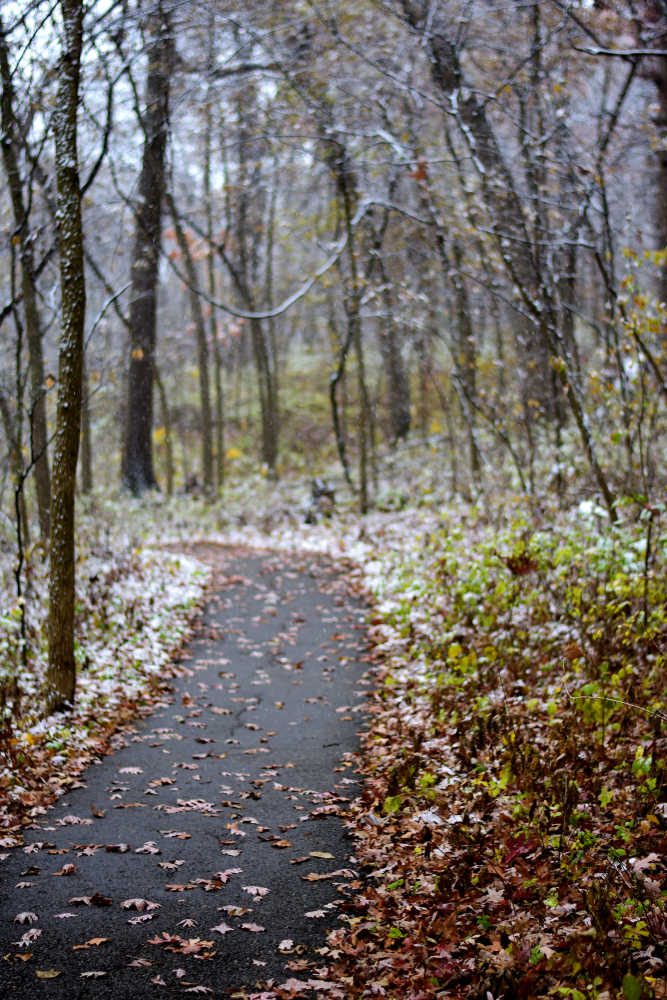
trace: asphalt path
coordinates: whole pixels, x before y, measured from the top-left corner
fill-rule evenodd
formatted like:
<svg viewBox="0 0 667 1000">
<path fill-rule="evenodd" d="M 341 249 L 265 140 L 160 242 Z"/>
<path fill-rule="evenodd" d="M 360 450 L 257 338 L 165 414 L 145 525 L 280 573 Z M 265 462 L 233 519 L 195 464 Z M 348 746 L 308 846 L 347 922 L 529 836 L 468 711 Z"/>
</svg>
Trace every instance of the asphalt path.
<svg viewBox="0 0 667 1000">
<path fill-rule="evenodd" d="M 175 682 L 174 699 L 123 732 L 114 751 L 80 777 L 85 787 L 69 791 L 48 811 L 42 829 L 27 831 L 24 844 L 43 844 L 29 851 L 18 848 L 0 863 L 0 997 L 19 999 L 123 998 L 152 994 L 173 997 L 189 991 L 216 998 L 240 988 L 257 989 L 272 978 L 278 986 L 291 977 L 308 979 L 298 964 L 318 959 L 329 929 L 340 926 L 338 905 L 355 876 L 352 843 L 332 809 L 358 794 L 357 775 L 342 755 L 356 748 L 365 717 L 358 710 L 371 686 L 363 660 L 365 611 L 324 563 L 272 554 L 234 557 L 208 549 L 201 552 L 214 560 L 225 585 L 208 604 L 202 630 L 181 662 L 184 675 Z M 121 903 L 135 898 L 160 906 L 123 909 Z M 17 924 L 15 916 L 23 911 L 38 915 L 34 923 Z M 42 932 L 26 945 L 16 943 L 31 929 Z M 77 865 L 73 873 L 56 876 L 68 863 Z M 130 850 L 107 851 L 107 846 L 130 845 Z M 59 976 L 41 979 L 37 972 L 59 972 Z M 66 817 L 93 820 L 92 825 L 73 822 Z M 94 819 L 90 803 L 105 816 Z M 149 941 L 174 937 L 163 946 Z"/>
</svg>

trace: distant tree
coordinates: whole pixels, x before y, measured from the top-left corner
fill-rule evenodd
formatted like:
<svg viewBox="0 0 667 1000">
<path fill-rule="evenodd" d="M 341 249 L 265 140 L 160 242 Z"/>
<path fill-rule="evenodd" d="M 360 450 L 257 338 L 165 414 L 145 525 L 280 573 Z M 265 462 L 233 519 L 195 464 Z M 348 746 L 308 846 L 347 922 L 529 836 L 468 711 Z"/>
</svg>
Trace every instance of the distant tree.
<svg viewBox="0 0 667 1000">
<path fill-rule="evenodd" d="M 130 318 L 130 358 L 122 475 L 123 487 L 137 497 L 149 490 L 158 488 L 153 466 L 152 449 L 153 402 L 153 362 L 156 340 L 157 291 L 161 240 L 161 227 L 165 185 L 165 160 L 169 122 L 169 106 L 170 84 L 174 58 L 174 45 L 168 13 L 161 6 L 148 18 L 148 30 L 152 40 L 149 44 L 145 110 L 140 122 L 143 133 L 143 152 L 131 269 Z"/>
</svg>

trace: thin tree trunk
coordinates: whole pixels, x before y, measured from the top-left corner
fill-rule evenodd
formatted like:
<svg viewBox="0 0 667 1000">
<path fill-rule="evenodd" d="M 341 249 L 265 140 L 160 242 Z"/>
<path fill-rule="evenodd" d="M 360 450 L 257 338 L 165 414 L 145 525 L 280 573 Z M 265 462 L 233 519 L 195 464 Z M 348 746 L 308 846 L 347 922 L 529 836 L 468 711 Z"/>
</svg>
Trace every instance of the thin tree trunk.
<svg viewBox="0 0 667 1000">
<path fill-rule="evenodd" d="M 47 448 L 46 394 L 41 327 L 36 290 L 32 235 L 30 230 L 28 209 L 25 204 L 17 144 L 18 125 L 14 109 L 14 93 L 4 26 L 0 16 L 0 76 L 2 80 L 1 116 L 2 132 L 0 142 L 12 205 L 14 220 L 14 234 L 20 242 L 21 287 L 30 365 L 32 428 L 31 438 L 34 455 L 40 455 L 34 467 L 40 530 L 43 539 L 47 539 L 50 534 L 51 487 Z"/>
<path fill-rule="evenodd" d="M 380 341 L 387 375 L 387 398 L 393 443 L 407 437 L 411 424 L 410 401 L 410 388 L 400 347 L 399 338 L 395 317 L 391 288 L 376 240 L 376 252 L 378 257 L 384 307 L 386 315 L 383 334 Z"/>
<path fill-rule="evenodd" d="M 224 400 L 222 378 L 222 364 L 215 309 L 211 304 L 210 326 L 214 355 L 214 369 L 216 396 L 216 494 L 220 496 L 224 483 L 225 456 L 224 449 Z M 206 138 L 204 180 L 208 251 L 207 258 L 209 293 L 211 299 L 215 299 L 215 274 L 213 252 L 213 228 L 210 175 L 211 169 L 211 103 L 210 94 L 206 109 Z"/>
<path fill-rule="evenodd" d="M 157 365 L 154 360 L 153 367 L 153 374 L 160 398 L 163 425 L 165 432 L 166 466 L 166 491 L 169 498 L 173 497 L 173 485 L 174 475 L 173 452 L 172 429 L 171 421 L 166 392 Z"/>
<path fill-rule="evenodd" d="M 19 489 L 19 509 L 16 529 L 19 548 L 23 548 L 30 543 L 28 528 L 27 506 L 25 499 L 25 492 L 21 483 L 23 472 L 21 449 L 17 445 L 10 407 L 4 393 L 0 388 L 0 412 L 4 424 L 5 434 L 10 450 L 10 470 L 15 492 Z"/>
<path fill-rule="evenodd" d="M 153 400 L 153 360 L 155 351 L 157 296 L 162 210 L 165 182 L 165 158 L 169 118 L 169 101 L 170 81 L 173 59 L 173 40 L 167 15 L 162 11 L 149 17 L 149 30 L 154 38 L 149 48 L 146 94 L 146 109 L 142 120 L 144 143 L 131 271 L 132 283 L 130 299 L 130 359 L 125 437 L 122 468 L 123 487 L 138 497 L 148 490 L 158 488 L 153 466 L 152 448 Z"/>
<path fill-rule="evenodd" d="M 178 245 L 184 260 L 188 280 L 190 307 L 196 333 L 198 352 L 202 431 L 202 463 L 205 494 L 210 497 L 213 493 L 213 461 L 208 347 L 201 300 L 198 290 L 198 277 L 192 254 L 180 222 L 180 218 L 171 193 L 169 191 L 166 196 L 168 205 L 174 225 Z"/>
<path fill-rule="evenodd" d="M 74 649 L 75 569 L 74 517 L 76 476 L 80 432 L 85 309 L 85 280 L 77 138 L 77 124 L 83 27 L 83 0 L 61 0 L 63 41 L 54 119 L 58 200 L 59 242 L 61 282 L 61 332 L 59 356 L 59 374 L 51 516 L 52 527 L 49 596 L 47 697 L 50 711 L 73 705 L 76 680 L 76 665 Z"/>
<path fill-rule="evenodd" d="M 658 195 L 656 203 L 656 226 L 658 233 L 659 250 L 667 250 L 667 149 L 665 142 L 667 135 L 667 57 L 656 57 L 651 60 L 658 67 L 654 79 L 658 94 L 659 108 L 658 124 L 662 140 L 657 147 L 658 171 L 657 183 Z M 667 302 L 667 266 L 662 266 L 660 273 L 660 296 L 663 302 Z"/>
<path fill-rule="evenodd" d="M 357 366 L 358 392 L 359 396 L 358 407 L 358 436 L 359 458 L 359 478 L 360 512 L 365 515 L 368 511 L 368 489 L 367 450 L 369 427 L 369 403 L 365 375 L 364 353 L 361 332 L 361 326 L 357 313 L 355 320 L 354 346 Z"/>
<path fill-rule="evenodd" d="M 463 257 L 461 246 L 455 240 L 453 251 L 456 270 L 451 273 L 454 290 L 458 340 L 457 349 L 457 360 L 459 369 L 462 373 L 464 388 L 469 398 L 476 399 L 476 355 L 474 334 L 470 317 L 470 309 L 467 290 L 464 279 L 460 273 Z M 471 413 L 471 423 L 469 429 L 469 450 L 472 481 L 477 481 L 480 474 L 480 460 L 474 432 L 474 414 Z"/>
<path fill-rule="evenodd" d="M 92 461 L 92 443 L 91 420 L 90 391 L 85 356 L 84 352 L 82 382 L 82 412 L 81 417 L 82 421 L 81 436 L 81 493 L 86 495 L 92 492 L 93 486 Z"/>
</svg>

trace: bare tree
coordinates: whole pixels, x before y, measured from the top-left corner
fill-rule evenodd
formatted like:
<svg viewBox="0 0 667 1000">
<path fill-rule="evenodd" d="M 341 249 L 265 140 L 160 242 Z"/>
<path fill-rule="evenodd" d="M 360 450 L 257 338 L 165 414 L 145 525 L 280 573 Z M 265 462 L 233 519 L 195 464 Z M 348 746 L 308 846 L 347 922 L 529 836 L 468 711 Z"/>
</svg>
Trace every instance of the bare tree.
<svg viewBox="0 0 667 1000">
<path fill-rule="evenodd" d="M 21 174 L 19 147 L 20 131 L 15 115 L 15 98 L 7 40 L 0 13 L 0 77 L 2 81 L 1 113 L 2 135 L 0 142 L 11 199 L 14 219 L 13 239 L 17 241 L 20 248 L 22 298 L 30 360 L 32 427 L 32 442 L 35 454 L 39 456 L 34 467 L 40 528 L 43 539 L 50 536 L 51 485 L 47 449 L 46 397 L 41 325 L 37 298 L 33 236 L 30 228 L 29 207 L 31 196 L 29 191 L 27 205 L 24 196 L 24 186 Z"/>
<path fill-rule="evenodd" d="M 160 254 L 162 209 L 165 187 L 165 160 L 169 122 L 169 103 L 170 83 L 174 59 L 174 47 L 168 12 L 159 6 L 148 18 L 148 29 L 151 39 L 148 49 L 148 65 L 146 85 L 146 104 L 143 116 L 139 111 L 144 138 L 142 166 L 139 184 L 139 199 L 136 211 L 136 228 L 131 270 L 132 282 L 130 301 L 130 360 L 122 473 L 123 487 L 136 496 L 157 487 L 152 456 L 153 391 L 153 360 L 155 351 L 158 272 Z"/>
<path fill-rule="evenodd" d="M 78 115 L 84 8 L 82 0 L 61 0 L 62 26 L 61 55 L 58 70 L 58 88 L 54 118 L 56 159 L 61 287 L 61 326 L 57 412 L 51 509 L 52 527 L 49 593 L 49 659 L 47 680 L 49 706 L 52 711 L 73 704 L 75 692 L 76 668 L 74 645 L 75 572 L 75 486 L 80 433 L 86 296 L 78 155 Z"/>
</svg>

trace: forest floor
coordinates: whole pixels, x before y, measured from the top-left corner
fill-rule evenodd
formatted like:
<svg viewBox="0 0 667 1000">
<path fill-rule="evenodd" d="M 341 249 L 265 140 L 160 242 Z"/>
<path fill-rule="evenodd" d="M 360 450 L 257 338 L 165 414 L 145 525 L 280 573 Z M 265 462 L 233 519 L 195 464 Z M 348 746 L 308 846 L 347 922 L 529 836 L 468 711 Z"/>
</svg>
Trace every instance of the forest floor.
<svg viewBox="0 0 667 1000">
<path fill-rule="evenodd" d="M 23 835 L 22 847 L 7 855 L 0 871 L 1 991 L 6 998 L 136 997 L 154 989 L 168 997 L 190 992 L 214 996 L 273 985 L 284 996 L 307 987 L 308 977 L 334 997 L 343 995 L 322 971 L 327 931 L 338 926 L 338 902 L 356 880 L 352 843 L 334 814 L 359 792 L 353 762 L 344 756 L 356 748 L 361 717 L 350 705 L 364 705 L 369 683 L 360 657 L 365 649 L 365 608 L 346 592 L 328 566 L 299 557 L 271 556 L 197 546 L 194 554 L 214 567 L 214 591 L 196 638 L 181 659 L 170 705 L 118 729 L 106 756 L 80 774 L 78 784 Z"/>
<path fill-rule="evenodd" d="M 152 566 L 153 604 L 124 584 L 109 641 L 94 638 L 100 600 L 82 575 L 81 592 L 92 658 L 86 740 L 66 718 L 24 727 L 2 752 L 17 762 L 2 773 L 6 836 L 0 838 L 8 921 L 23 913 L 0 967 L 0 982 L 31 996 L 135 995 L 135 989 L 216 991 L 254 1000 L 313 995 L 419 1000 L 523 1000 L 544 995 L 582 1000 L 636 1000 L 667 997 L 667 785 L 666 781 L 667 544 L 658 507 L 624 512 L 614 526 L 590 499 L 569 507 L 502 495 L 491 503 L 431 500 L 426 490 L 421 504 L 359 516 L 344 510 L 311 526 L 278 502 L 268 514 L 253 495 L 255 516 L 216 526 L 217 511 L 191 503 L 173 503 L 159 519 L 153 506 L 125 508 L 116 515 L 129 535 L 213 562 L 210 587 L 220 595 L 207 610 L 223 626 L 199 633 L 189 659 L 170 665 L 164 660 L 187 634 L 203 584 L 201 562 L 174 562 L 158 550 L 123 562 L 128 581 Z M 174 786 L 154 760 L 187 738 L 211 758 L 180 753 Z M 58 900 L 41 860 L 47 851 L 69 850 L 52 860 L 79 866 L 59 879 Z M 137 872 L 170 873 L 166 883 L 130 881 L 131 862 Z M 135 671 L 130 648 L 143 649 L 147 635 L 156 651 Z M 75 972 L 63 962 L 74 946 L 73 961 L 93 950 L 95 961 Z M 225 782 L 200 800 L 191 796 L 217 773 Z M 116 737 L 102 744 L 97 704 Z M 323 856 L 311 870 L 310 827 Z M 76 830 L 82 846 L 56 840 L 63 829 Z M 134 804 L 155 791 L 163 810 Z M 125 898 L 140 900 L 141 910 L 120 910 Z M 104 850 L 124 842 L 143 854 Z M 94 907 L 95 892 L 112 902 L 108 910 Z M 48 994 L 36 979 L 54 970 Z M 255 764 L 231 773 L 232 757 Z M 115 757 L 83 770 L 111 747 Z M 113 672 L 114 649 L 122 650 L 123 667 Z M 100 846 L 82 844 L 107 828 Z M 217 899 L 230 907 L 217 925 Z M 174 593 L 160 582 L 173 573 Z M 79 910 L 69 899 L 91 897 Z M 85 813 L 90 801 L 105 817 Z M 235 712 L 246 695 L 243 720 Z"/>
</svg>

